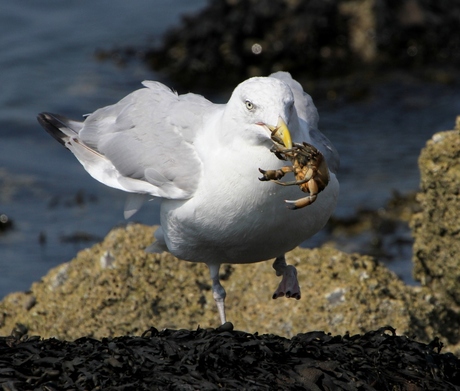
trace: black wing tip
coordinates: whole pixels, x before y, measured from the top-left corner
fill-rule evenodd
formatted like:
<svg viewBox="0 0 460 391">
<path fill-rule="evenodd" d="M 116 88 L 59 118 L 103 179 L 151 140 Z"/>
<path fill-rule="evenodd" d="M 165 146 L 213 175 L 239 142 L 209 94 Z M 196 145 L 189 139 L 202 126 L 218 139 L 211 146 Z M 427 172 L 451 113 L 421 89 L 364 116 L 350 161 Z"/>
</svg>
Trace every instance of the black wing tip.
<svg viewBox="0 0 460 391">
<path fill-rule="evenodd" d="M 65 126 L 64 117 L 54 114 L 47 112 L 43 112 L 38 114 L 37 119 L 41 126 L 56 140 L 60 143 L 65 146 L 67 135 L 60 130 L 60 126 Z"/>
<path fill-rule="evenodd" d="M 44 127 L 48 126 L 48 125 L 52 118 L 53 114 L 46 112 L 42 112 L 37 115 L 37 119 L 41 126 L 42 125 Z"/>
</svg>

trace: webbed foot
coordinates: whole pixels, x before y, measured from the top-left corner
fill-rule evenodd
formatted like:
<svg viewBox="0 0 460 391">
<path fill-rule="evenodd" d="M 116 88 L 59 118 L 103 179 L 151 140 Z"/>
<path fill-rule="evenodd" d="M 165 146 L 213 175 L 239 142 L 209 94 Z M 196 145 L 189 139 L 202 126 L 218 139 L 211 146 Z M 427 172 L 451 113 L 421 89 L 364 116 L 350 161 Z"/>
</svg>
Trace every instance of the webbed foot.
<svg viewBox="0 0 460 391">
<path fill-rule="evenodd" d="M 283 256 L 277 257 L 273 265 L 274 270 L 275 268 L 277 276 L 282 276 L 282 279 L 277 289 L 274 293 L 272 297 L 274 299 L 285 296 L 288 298 L 294 298 L 298 301 L 301 297 L 300 288 L 297 277 L 297 271 L 295 267 L 291 265 L 287 265 L 285 259 L 284 254 Z"/>
</svg>

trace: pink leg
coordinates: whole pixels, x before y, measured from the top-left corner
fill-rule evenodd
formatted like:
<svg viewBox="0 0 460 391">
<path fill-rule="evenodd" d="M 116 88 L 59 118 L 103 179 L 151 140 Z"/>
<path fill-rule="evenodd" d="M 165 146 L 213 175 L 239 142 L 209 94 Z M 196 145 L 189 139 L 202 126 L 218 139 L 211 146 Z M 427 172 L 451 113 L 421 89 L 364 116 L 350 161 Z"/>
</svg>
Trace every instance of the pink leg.
<svg viewBox="0 0 460 391">
<path fill-rule="evenodd" d="M 297 271 L 295 267 L 291 265 L 286 264 L 285 256 L 283 255 L 276 258 L 273 264 L 277 276 L 282 276 L 282 279 L 277 289 L 273 295 L 273 299 L 280 297 L 286 296 L 288 298 L 294 298 L 298 300 L 300 299 L 301 295 L 297 277 Z"/>
</svg>

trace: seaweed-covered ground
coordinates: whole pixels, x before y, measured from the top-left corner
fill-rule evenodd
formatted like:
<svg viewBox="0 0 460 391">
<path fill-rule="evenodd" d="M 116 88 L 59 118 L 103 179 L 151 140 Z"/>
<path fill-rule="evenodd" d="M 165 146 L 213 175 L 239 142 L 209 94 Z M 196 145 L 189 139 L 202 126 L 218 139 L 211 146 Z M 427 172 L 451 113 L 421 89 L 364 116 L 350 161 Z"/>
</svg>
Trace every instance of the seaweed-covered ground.
<svg viewBox="0 0 460 391">
<path fill-rule="evenodd" d="M 140 336 L 125 336 L 98 340 L 87 337 L 80 338 L 72 342 L 17 335 L 0 338 L 0 383 L 4 390 L 207 390 L 230 389 L 265 390 L 460 390 L 460 360 L 451 353 L 441 354 L 442 343 L 436 339 L 429 344 L 423 344 L 403 336 L 396 336 L 394 328 L 386 327 L 360 335 L 333 336 L 319 331 L 304 333 L 288 339 L 274 335 L 258 335 L 234 330 L 230 322 L 216 329 L 178 330 L 167 329 L 160 331 L 152 327 Z"/>
</svg>

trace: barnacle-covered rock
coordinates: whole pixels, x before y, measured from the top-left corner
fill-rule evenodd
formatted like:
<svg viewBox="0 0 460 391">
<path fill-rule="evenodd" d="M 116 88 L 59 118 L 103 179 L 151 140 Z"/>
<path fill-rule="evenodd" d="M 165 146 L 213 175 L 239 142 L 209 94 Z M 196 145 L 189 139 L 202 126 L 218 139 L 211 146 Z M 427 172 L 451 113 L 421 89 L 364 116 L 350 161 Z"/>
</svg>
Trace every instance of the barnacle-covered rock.
<svg viewBox="0 0 460 391">
<path fill-rule="evenodd" d="M 39 282 L 33 284 L 29 292 L 9 294 L 0 304 L 0 335 L 9 335 L 17 322 L 24 324 L 32 334 L 70 339 L 86 336 L 103 337 L 121 335 L 138 334 L 153 325 L 158 328 L 189 328 L 217 326 L 215 310 L 206 265 L 181 261 L 166 253 L 159 255 L 145 253 L 144 248 L 151 243 L 154 229 L 139 224 L 111 230 L 103 242 L 79 253 L 75 259 L 53 269 Z M 271 299 L 277 279 L 269 261 L 248 265 L 226 265 L 221 276 L 228 293 L 228 316 L 238 329 L 290 336 L 313 329 L 336 333 L 360 333 L 389 323 L 401 333 L 421 336 L 425 341 L 433 336 L 428 325 L 422 327 L 414 321 L 420 308 L 424 314 L 431 305 L 422 299 L 416 302 L 414 292 L 407 287 L 391 272 L 370 257 L 344 253 L 325 246 L 319 249 L 297 249 L 287 254 L 287 260 L 298 268 L 298 277 L 304 293 L 302 299 L 297 301 Z"/>
<path fill-rule="evenodd" d="M 421 192 L 416 196 L 421 207 L 419 212 L 414 215 L 411 222 L 411 226 L 415 240 L 413 249 L 414 275 L 423 285 L 431 289 L 434 297 L 445 302 L 444 309 L 438 319 L 434 318 L 446 334 L 458 343 L 460 339 L 460 222 L 458 215 L 460 208 L 460 116 L 458 116 L 454 130 L 436 133 L 427 143 L 420 156 L 419 163 L 421 174 Z"/>
</svg>

